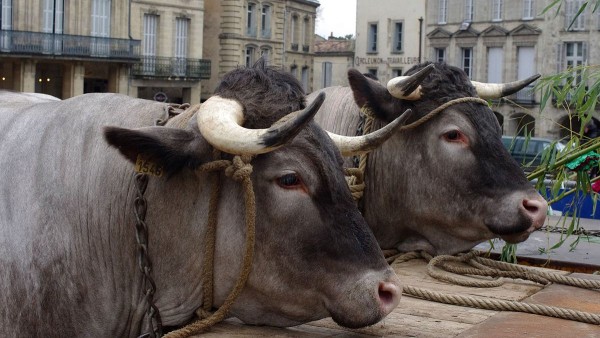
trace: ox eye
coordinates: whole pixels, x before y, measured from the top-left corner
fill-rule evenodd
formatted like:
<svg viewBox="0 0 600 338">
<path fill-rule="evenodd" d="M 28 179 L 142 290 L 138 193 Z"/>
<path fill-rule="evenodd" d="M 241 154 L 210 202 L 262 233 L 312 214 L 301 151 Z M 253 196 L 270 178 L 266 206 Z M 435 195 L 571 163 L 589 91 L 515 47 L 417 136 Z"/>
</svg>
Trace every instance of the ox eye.
<svg viewBox="0 0 600 338">
<path fill-rule="evenodd" d="M 458 130 L 452 130 L 443 134 L 444 139 L 450 142 L 461 142 L 467 144 L 468 144 L 468 140 L 464 134 Z"/>
<path fill-rule="evenodd" d="M 277 179 L 277 182 L 280 187 L 287 189 L 292 189 L 301 188 L 303 185 L 301 178 L 296 174 L 294 173 L 290 173 L 282 176 Z"/>
</svg>

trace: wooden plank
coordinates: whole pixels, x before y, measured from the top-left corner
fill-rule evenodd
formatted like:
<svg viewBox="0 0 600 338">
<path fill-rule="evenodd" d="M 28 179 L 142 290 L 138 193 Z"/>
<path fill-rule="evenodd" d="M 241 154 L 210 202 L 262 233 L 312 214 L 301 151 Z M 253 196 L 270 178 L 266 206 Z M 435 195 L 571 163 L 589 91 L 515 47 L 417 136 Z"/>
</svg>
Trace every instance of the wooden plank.
<svg viewBox="0 0 600 338">
<path fill-rule="evenodd" d="M 457 336 L 484 323 L 499 312 L 442 304 L 413 298 L 403 295 L 398 307 L 381 322 L 369 327 L 353 330 L 342 328 L 330 319 L 325 319 L 290 328 L 259 327 L 255 326 L 243 325 L 239 320 L 231 319 L 217 325 L 201 337 L 232 337 L 241 338 L 261 336 L 281 338 L 294 337 L 342 337 L 361 338 L 382 337 L 426 337 Z M 427 264 L 422 260 L 413 260 L 402 263 L 396 263 L 392 265 L 404 285 L 410 285 L 435 291 L 494 298 L 508 300 L 523 300 L 539 291 L 544 287 L 528 281 L 514 280 L 507 280 L 504 285 L 492 288 L 477 288 L 454 285 L 440 281 L 428 276 L 427 271 Z M 565 275 L 569 272 L 560 272 Z"/>
</svg>

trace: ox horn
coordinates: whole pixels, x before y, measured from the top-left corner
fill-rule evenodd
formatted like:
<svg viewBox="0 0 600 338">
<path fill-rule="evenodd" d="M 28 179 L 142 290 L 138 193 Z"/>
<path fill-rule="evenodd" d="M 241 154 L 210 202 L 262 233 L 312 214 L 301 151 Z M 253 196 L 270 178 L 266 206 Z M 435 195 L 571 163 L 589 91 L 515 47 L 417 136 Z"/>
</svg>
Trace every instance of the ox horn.
<svg viewBox="0 0 600 338">
<path fill-rule="evenodd" d="M 366 135 L 353 137 L 340 135 L 329 132 L 328 133 L 330 137 L 337 146 L 343 156 L 350 156 L 357 155 L 369 152 L 378 147 L 391 137 L 395 131 L 401 127 L 409 119 L 413 112 L 409 109 L 393 121 L 382 128 Z"/>
<path fill-rule="evenodd" d="M 402 76 L 396 77 L 390 80 L 387 85 L 387 88 L 390 94 L 396 98 L 400 99 L 409 100 L 417 100 L 421 98 L 421 88 L 420 84 L 425 78 L 435 67 L 433 64 L 429 64 L 429 65 L 420 70 L 416 73 L 412 75 L 408 76 Z"/>
<path fill-rule="evenodd" d="M 496 99 L 510 95 L 515 93 L 522 89 L 539 78 L 541 74 L 536 74 L 526 79 L 507 83 L 483 83 L 474 81 L 470 81 L 475 88 L 479 97 L 483 99 Z"/>
<path fill-rule="evenodd" d="M 224 152 L 237 155 L 253 155 L 266 153 L 275 150 L 297 135 L 314 116 L 323 102 L 326 94 L 321 94 L 307 107 L 301 111 L 297 111 L 286 116 L 267 129 L 250 129 L 242 127 L 244 120 L 243 106 L 237 101 L 216 96 L 211 97 L 201 105 L 197 115 L 197 122 L 202 136 L 214 147 Z"/>
</svg>

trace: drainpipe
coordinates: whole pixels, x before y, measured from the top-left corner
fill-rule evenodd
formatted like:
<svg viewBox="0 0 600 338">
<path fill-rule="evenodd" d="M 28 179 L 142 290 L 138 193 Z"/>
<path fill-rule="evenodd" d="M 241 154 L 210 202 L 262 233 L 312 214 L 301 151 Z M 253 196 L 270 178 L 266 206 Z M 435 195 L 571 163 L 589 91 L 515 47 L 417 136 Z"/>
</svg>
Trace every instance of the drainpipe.
<svg viewBox="0 0 600 338">
<path fill-rule="evenodd" d="M 422 58 L 422 29 L 423 17 L 421 17 L 417 20 L 419 20 L 419 43 L 418 58 L 418 62 L 421 63 L 422 61 L 421 56 Z"/>
<path fill-rule="evenodd" d="M 131 4 L 132 0 L 128 0 L 128 36 L 130 40 L 130 43 L 133 39 L 131 35 Z M 130 64 L 127 68 L 128 72 L 127 81 L 127 96 L 130 96 L 131 78 L 131 66 Z M 133 52 L 132 45 L 130 44 L 130 50 L 131 54 Z"/>
<path fill-rule="evenodd" d="M 284 8 L 284 23 L 283 40 L 282 59 L 282 69 L 285 73 L 286 69 L 285 63 L 286 47 L 287 27 L 287 3 Z"/>
</svg>

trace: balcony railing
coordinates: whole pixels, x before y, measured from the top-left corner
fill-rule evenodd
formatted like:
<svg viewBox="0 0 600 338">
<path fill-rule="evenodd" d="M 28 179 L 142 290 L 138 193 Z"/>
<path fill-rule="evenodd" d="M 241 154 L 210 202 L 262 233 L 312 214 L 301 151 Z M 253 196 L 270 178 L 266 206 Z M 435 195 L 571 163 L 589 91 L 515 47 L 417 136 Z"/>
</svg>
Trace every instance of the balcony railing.
<svg viewBox="0 0 600 338">
<path fill-rule="evenodd" d="M 204 59 L 176 58 L 164 57 L 142 57 L 141 62 L 133 65 L 132 70 L 132 76 L 144 78 L 183 78 L 193 80 L 206 79 L 210 79 L 211 73 L 211 61 Z"/>
<path fill-rule="evenodd" d="M 141 41 L 137 40 L 111 38 L 47 33 L 23 31 L 0 30 L 0 53 L 35 55 L 47 55 L 71 57 L 79 57 L 138 60 Z"/>
<path fill-rule="evenodd" d="M 535 87 L 532 85 L 530 85 L 517 92 L 514 96 L 514 98 L 515 102 L 525 104 L 534 104 L 535 102 L 535 93 L 533 89 Z"/>
<path fill-rule="evenodd" d="M 291 46 L 291 50 L 296 51 L 298 51 L 298 43 L 292 43 Z"/>
<path fill-rule="evenodd" d="M 309 45 L 303 45 L 302 47 L 302 51 L 305 52 L 309 52 Z"/>
</svg>

